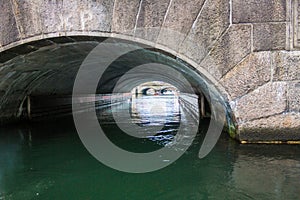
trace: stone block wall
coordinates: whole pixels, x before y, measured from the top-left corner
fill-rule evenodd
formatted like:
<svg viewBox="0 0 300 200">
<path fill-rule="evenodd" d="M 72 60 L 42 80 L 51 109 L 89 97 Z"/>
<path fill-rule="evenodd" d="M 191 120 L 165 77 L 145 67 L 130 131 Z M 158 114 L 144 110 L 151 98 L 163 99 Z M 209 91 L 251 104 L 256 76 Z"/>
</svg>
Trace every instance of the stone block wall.
<svg viewBox="0 0 300 200">
<path fill-rule="evenodd" d="M 300 10 L 300 5 L 298 1 L 280 0 L 232 0 L 232 22 L 233 26 L 240 25 L 247 25 L 251 26 L 251 53 L 247 56 L 229 72 L 222 77 L 220 81 L 230 95 L 230 103 L 236 117 L 238 129 L 237 137 L 244 142 L 286 142 L 300 139 L 300 109 L 299 95 L 300 75 L 299 71 L 300 63 L 300 52 L 298 47 L 295 42 L 299 33 L 298 24 L 294 19 L 299 19 L 298 13 L 295 11 Z"/>
</svg>

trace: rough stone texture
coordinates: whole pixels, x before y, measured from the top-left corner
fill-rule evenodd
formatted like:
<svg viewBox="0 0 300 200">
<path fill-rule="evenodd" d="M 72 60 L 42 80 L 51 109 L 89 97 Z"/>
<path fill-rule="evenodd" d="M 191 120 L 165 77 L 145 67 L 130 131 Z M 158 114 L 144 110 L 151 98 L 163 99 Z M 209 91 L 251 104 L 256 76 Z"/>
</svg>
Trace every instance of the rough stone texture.
<svg viewBox="0 0 300 200">
<path fill-rule="evenodd" d="M 115 0 L 115 2 L 113 14 L 112 28 L 112 32 L 124 33 L 125 34 L 131 35 L 133 34 L 139 9 L 141 0 Z"/>
<path fill-rule="evenodd" d="M 292 22 L 293 29 L 292 33 L 294 37 L 292 38 L 294 39 L 293 44 L 294 47 L 299 48 L 300 46 L 300 2 L 299 0 L 296 0 L 292 1 L 292 10 L 293 18 Z"/>
<path fill-rule="evenodd" d="M 233 8 L 233 23 L 255 22 L 277 22 L 281 21 L 282 22 L 286 20 L 286 0 L 233 0 L 232 4 Z"/>
<path fill-rule="evenodd" d="M 263 141 L 287 141 L 300 140 L 300 134 L 299 136 L 300 126 L 300 113 L 287 113 L 289 114 L 284 114 L 272 116 L 244 123 L 239 125 L 240 134 L 239 135 L 239 140 L 244 141 L 254 142 Z"/>
<path fill-rule="evenodd" d="M 238 65 L 229 72 L 221 79 L 220 83 L 225 87 L 226 91 L 230 93 L 231 98 L 234 99 L 242 96 L 252 91 L 258 87 L 270 81 L 271 77 L 271 68 L 272 54 L 269 52 L 258 52 L 250 55 Z"/>
<path fill-rule="evenodd" d="M 208 0 L 204 5 L 200 14 L 194 23 L 189 34 L 188 35 L 181 46 L 179 52 L 191 58 L 195 59 L 195 61 L 199 63 L 207 54 L 211 49 L 215 41 L 222 35 L 229 25 L 229 5 L 228 0 Z"/>
<path fill-rule="evenodd" d="M 218 80 L 236 65 L 244 58 L 251 53 L 251 25 L 233 25 L 229 30 L 217 43 L 216 45 L 209 54 L 203 61 L 200 65 L 207 70 Z"/>
<path fill-rule="evenodd" d="M 241 123 L 252 120 L 270 116 L 284 112 L 287 108 L 287 84 L 284 82 L 276 82 L 272 83 L 270 82 L 261 87 L 258 88 L 250 93 L 235 101 L 230 103 L 235 111 L 238 122 Z"/>
<path fill-rule="evenodd" d="M 170 1 L 171 0 L 143 0 L 138 18 L 137 25 L 137 29 L 135 32 L 135 36 L 152 41 L 156 41 L 157 38 L 161 27 L 163 23 Z"/>
<path fill-rule="evenodd" d="M 165 20 L 163 24 L 162 29 L 159 35 L 158 43 L 167 46 L 172 49 L 177 51 L 180 45 L 189 32 L 201 9 L 203 5 L 204 0 L 192 0 L 194 1 L 186 0 L 173 0 L 166 14 Z"/>
<path fill-rule="evenodd" d="M 63 19 L 65 26 L 65 31 L 72 31 L 76 30 L 81 31 L 102 31 L 106 32 L 110 31 L 112 18 L 113 8 L 114 1 L 108 0 L 67 0 L 69 1 L 64 1 L 63 6 Z"/>
<path fill-rule="evenodd" d="M 44 33 L 62 32 L 75 31 L 102 31 L 106 32 L 110 31 L 112 18 L 113 4 L 115 2 L 108 0 L 72 0 L 68 1 L 54 0 L 50 0 L 45 2 L 41 3 L 40 9 L 43 28 Z"/>
<path fill-rule="evenodd" d="M 12 42 L 20 40 L 20 37 L 18 29 L 14 15 L 13 14 L 13 10 L 10 1 L 1 1 L 0 6 L 0 11 L 1 9 L 0 16 L 0 45 L 3 46 L 4 46 Z"/>
<path fill-rule="evenodd" d="M 65 29 L 64 21 L 63 16 L 63 1 L 61 0 L 48 0 L 50 1 L 45 1 L 41 4 L 40 11 L 42 27 L 42 32 L 45 33 L 59 33 L 64 31 Z"/>
<path fill-rule="evenodd" d="M 289 81 L 288 90 L 288 108 L 289 112 L 295 112 L 300 113 L 300 78 L 298 81 L 290 82 Z"/>
<path fill-rule="evenodd" d="M 286 45 L 286 39 L 287 35 L 286 34 L 287 24 L 285 23 L 263 23 L 259 24 L 254 24 L 253 27 L 253 45 L 254 51 L 278 50 L 281 50 L 285 49 Z"/>
<path fill-rule="evenodd" d="M 19 24 L 19 28 L 21 33 L 21 36 L 24 38 L 42 33 L 42 26 L 40 16 L 40 8 L 43 2 L 44 1 L 30 0 L 20 0 L 22 1 L 15 0 L 11 0 L 13 7 L 16 19 Z"/>
<path fill-rule="evenodd" d="M 274 75 L 274 80 L 283 81 L 289 81 L 300 80 L 300 52 L 298 51 L 291 52 L 283 51 L 279 51 L 272 53 L 273 55 Z"/>
</svg>

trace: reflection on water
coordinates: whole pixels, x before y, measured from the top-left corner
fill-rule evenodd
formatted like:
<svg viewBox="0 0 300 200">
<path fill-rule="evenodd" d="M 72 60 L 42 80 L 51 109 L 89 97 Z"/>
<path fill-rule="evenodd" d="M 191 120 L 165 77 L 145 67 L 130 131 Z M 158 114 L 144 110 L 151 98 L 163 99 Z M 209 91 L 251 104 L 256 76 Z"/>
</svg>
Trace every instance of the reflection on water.
<svg viewBox="0 0 300 200">
<path fill-rule="evenodd" d="M 149 131 L 149 135 L 147 138 L 151 141 L 155 142 L 160 145 L 165 146 L 168 144 L 171 144 L 172 140 L 176 139 L 175 137 L 179 127 L 179 123 L 183 121 L 183 118 L 180 117 L 180 106 L 178 100 L 178 96 L 171 95 L 169 96 L 142 96 L 138 98 L 133 97 L 130 105 L 131 117 L 131 123 L 135 123 L 142 127 L 144 127 L 144 131 Z M 153 134 L 153 129 L 148 127 L 156 127 L 155 134 Z"/>
<path fill-rule="evenodd" d="M 132 101 L 130 105 L 131 112 L 132 122 L 145 126 L 168 125 L 174 123 L 179 123 L 180 119 L 180 109 L 178 100 L 178 96 L 171 95 L 169 96 L 142 96 L 139 98 L 132 98 Z"/>
<path fill-rule="evenodd" d="M 197 156 L 203 135 L 208 125 L 208 121 L 201 121 L 199 133 L 188 151 L 177 161 L 166 168 L 155 172 L 144 174 L 129 174 L 113 170 L 103 165 L 96 160 L 85 150 L 78 137 L 71 118 L 64 118 L 58 121 L 54 121 L 1 128 L 0 133 L 0 200 L 5 199 L 129 199 L 234 199 L 300 199 L 300 146 L 296 145 L 291 146 L 285 145 L 240 145 L 230 139 L 224 134 L 209 156 L 200 160 Z M 175 99 L 169 98 L 156 98 L 157 102 L 151 102 L 151 98 L 147 97 L 144 101 L 132 100 L 132 105 L 128 102 L 98 111 L 100 121 L 114 140 L 122 146 L 134 149 L 147 149 L 158 148 L 170 141 L 175 137 L 178 124 L 184 117 L 184 112 L 177 103 L 170 103 Z M 131 137 L 124 137 L 118 128 L 113 122 L 111 112 L 117 112 L 123 109 L 129 109 L 133 119 L 129 119 L 123 123 L 131 123 L 130 120 L 138 124 L 146 130 L 166 123 L 169 126 L 163 126 L 164 131 L 159 132 L 154 136 L 136 141 Z M 156 110 L 156 105 L 162 108 Z M 149 109 L 150 104 L 155 108 Z"/>
</svg>

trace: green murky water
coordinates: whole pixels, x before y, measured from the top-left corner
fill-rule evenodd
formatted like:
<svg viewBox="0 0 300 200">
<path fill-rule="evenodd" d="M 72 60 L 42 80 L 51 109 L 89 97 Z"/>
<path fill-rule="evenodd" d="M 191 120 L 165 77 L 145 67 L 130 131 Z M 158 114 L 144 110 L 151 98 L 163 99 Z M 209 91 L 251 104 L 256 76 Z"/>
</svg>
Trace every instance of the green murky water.
<svg viewBox="0 0 300 200">
<path fill-rule="evenodd" d="M 276 145 L 240 145 L 223 134 L 213 151 L 202 160 L 197 157 L 203 136 L 209 121 L 200 121 L 200 130 L 193 144 L 181 158 L 169 166 L 161 170 L 143 174 L 132 174 L 116 171 L 100 163 L 90 155 L 82 144 L 78 136 L 71 117 L 66 117 L 59 120 L 42 122 L 3 128 L 0 129 L 0 200 L 13 199 L 25 200 L 30 199 L 126 199 L 134 200 L 147 199 L 174 199 L 178 200 L 191 199 L 300 199 L 300 146 Z M 139 105 L 133 106 L 126 103 L 99 111 L 100 120 L 107 134 L 116 144 L 133 151 L 146 151 L 159 148 L 167 144 L 176 133 L 176 129 L 180 120 L 185 120 L 181 117 L 183 111 L 178 109 L 178 105 L 164 100 L 164 105 L 168 108 L 162 112 L 150 110 L 143 99 L 143 106 Z M 111 119 L 110 112 L 131 108 L 134 123 L 138 123 L 145 128 L 162 123 L 166 125 L 163 131 L 159 132 L 155 137 L 136 141 L 129 137 L 125 137 Z"/>
</svg>

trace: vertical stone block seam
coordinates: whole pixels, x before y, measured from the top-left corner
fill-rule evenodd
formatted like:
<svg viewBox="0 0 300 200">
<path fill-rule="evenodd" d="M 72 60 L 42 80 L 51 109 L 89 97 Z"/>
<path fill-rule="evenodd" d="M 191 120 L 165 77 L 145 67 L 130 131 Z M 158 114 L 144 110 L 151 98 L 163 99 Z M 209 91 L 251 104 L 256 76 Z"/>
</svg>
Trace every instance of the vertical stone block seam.
<svg viewBox="0 0 300 200">
<path fill-rule="evenodd" d="M 286 36 L 287 34 L 286 43 L 286 50 L 292 50 L 293 46 L 293 13 L 292 4 L 293 6 L 292 1 L 294 0 L 286 0 L 286 19 L 287 27 L 287 31 Z"/>
<path fill-rule="evenodd" d="M 24 37 L 24 31 L 21 25 L 21 23 L 18 17 L 17 17 L 20 11 L 19 11 L 17 2 L 15 1 L 17 0 L 10 0 L 11 5 L 14 17 L 15 18 L 16 24 L 19 34 L 22 40 Z"/>
<path fill-rule="evenodd" d="M 185 42 L 187 38 L 190 34 L 193 28 L 196 24 L 201 15 L 206 4 L 208 0 L 205 0 L 201 6 L 197 15 L 193 20 L 193 22 L 190 27 L 185 37 L 181 42 L 181 43 L 180 47 Z"/>
<path fill-rule="evenodd" d="M 138 20 L 141 12 L 143 1 L 144 0 L 140 0 L 139 5 L 138 11 L 136 17 L 134 28 L 133 33 L 133 35 L 135 35 L 138 23 Z"/>
<path fill-rule="evenodd" d="M 219 81 L 223 78 L 237 66 L 238 66 L 246 60 L 253 52 L 253 25 L 250 23 L 245 23 L 241 25 L 247 25 L 251 27 L 250 39 L 251 41 L 250 40 L 251 48 L 251 52 L 244 57 L 235 65 L 229 70 L 220 77 Z M 216 46 L 216 43 L 226 34 L 227 34 L 232 27 L 236 25 L 240 25 L 238 24 L 232 24 L 234 25 L 229 25 L 229 26 L 224 32 L 215 42 L 214 46 L 208 54 L 209 56 L 211 52 Z"/>
</svg>

